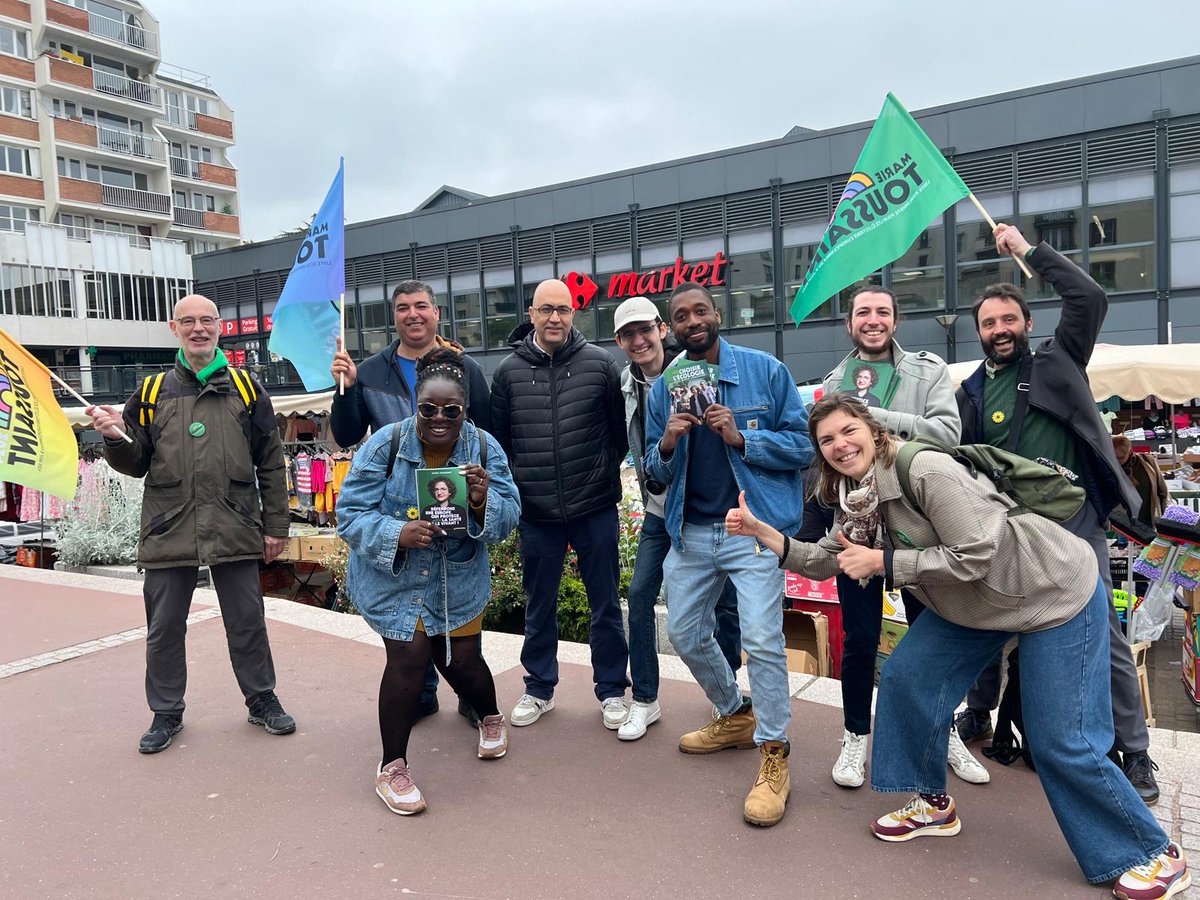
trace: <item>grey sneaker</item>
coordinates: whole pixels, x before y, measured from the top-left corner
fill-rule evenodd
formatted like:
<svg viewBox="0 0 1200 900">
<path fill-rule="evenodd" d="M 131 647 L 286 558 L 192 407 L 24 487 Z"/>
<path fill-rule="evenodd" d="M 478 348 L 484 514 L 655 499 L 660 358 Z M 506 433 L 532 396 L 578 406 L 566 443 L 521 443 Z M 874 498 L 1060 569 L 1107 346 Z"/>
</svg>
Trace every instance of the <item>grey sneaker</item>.
<svg viewBox="0 0 1200 900">
<path fill-rule="evenodd" d="M 509 722 L 516 727 L 521 727 L 530 725 L 537 721 L 542 715 L 554 709 L 554 698 L 545 700 L 524 693 L 515 706 L 509 718 Z"/>
<path fill-rule="evenodd" d="M 948 748 L 948 762 L 955 775 L 966 782 L 974 784 L 985 784 L 990 782 L 990 772 L 973 756 L 960 737 L 956 729 L 951 727 Z"/>
<path fill-rule="evenodd" d="M 391 811 L 399 815 L 414 815 L 425 810 L 427 805 L 420 791 L 413 782 L 405 760 L 398 759 L 377 770 L 376 783 L 376 792 Z"/>
<path fill-rule="evenodd" d="M 613 696 L 601 700 L 603 725 L 610 730 L 617 730 L 628 720 L 629 712 L 623 697 Z"/>
</svg>

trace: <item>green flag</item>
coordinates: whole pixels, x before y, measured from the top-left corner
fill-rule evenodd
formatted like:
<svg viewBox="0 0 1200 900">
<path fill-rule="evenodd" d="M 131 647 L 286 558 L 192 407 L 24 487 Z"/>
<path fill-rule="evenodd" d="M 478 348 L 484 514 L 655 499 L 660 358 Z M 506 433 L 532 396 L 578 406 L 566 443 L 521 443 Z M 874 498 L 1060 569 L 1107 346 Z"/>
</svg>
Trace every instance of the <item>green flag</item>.
<svg viewBox="0 0 1200 900">
<path fill-rule="evenodd" d="M 797 324 L 833 295 L 902 255 L 934 218 L 971 193 L 965 183 L 899 101 L 889 93 L 843 192 L 789 312 Z"/>
</svg>

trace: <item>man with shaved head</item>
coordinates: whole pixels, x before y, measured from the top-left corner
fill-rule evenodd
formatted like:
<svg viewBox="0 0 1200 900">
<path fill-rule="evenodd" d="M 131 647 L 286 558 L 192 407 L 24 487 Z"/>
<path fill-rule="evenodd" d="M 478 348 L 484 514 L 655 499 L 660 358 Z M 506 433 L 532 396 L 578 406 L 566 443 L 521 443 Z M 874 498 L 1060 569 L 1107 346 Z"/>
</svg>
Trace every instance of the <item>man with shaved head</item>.
<svg viewBox="0 0 1200 900">
<path fill-rule="evenodd" d="M 217 307 L 206 296 L 190 295 L 177 302 L 170 328 L 181 346 L 172 371 L 148 377 L 121 410 L 108 406 L 87 407 L 95 429 L 103 435 L 105 457 L 114 469 L 132 477 L 145 478 L 138 565 L 145 570 L 144 597 L 147 617 L 146 694 L 154 719 L 138 745 L 141 753 L 156 753 L 167 748 L 183 726 L 184 696 L 187 676 L 185 650 L 186 621 L 200 566 L 208 566 L 217 592 L 235 676 L 249 709 L 248 721 L 273 734 L 288 734 L 297 727 L 275 696 L 275 675 L 267 634 L 258 570 L 260 559 L 269 563 L 281 553 L 288 534 L 288 508 L 283 452 L 270 398 L 250 372 L 232 368 L 216 343 L 222 327 Z"/>
<path fill-rule="evenodd" d="M 575 313 L 571 293 L 563 281 L 547 280 L 537 286 L 529 311 L 530 321 L 519 325 L 509 337 L 513 351 L 494 372 L 491 399 L 492 430 L 507 453 L 521 498 L 520 543 L 527 603 L 525 637 L 522 653 L 526 688 L 508 720 L 515 726 L 528 726 L 554 708 L 554 693 L 559 677 L 557 612 L 559 587 L 568 546 L 575 550 L 591 610 L 590 644 L 596 696 L 601 703 L 603 725 L 617 731 L 629 715 L 624 700 L 628 652 L 618 599 L 618 519 L 616 506 L 622 494 L 618 467 L 629 449 L 619 375 L 613 356 L 592 344 L 573 325 Z"/>
</svg>

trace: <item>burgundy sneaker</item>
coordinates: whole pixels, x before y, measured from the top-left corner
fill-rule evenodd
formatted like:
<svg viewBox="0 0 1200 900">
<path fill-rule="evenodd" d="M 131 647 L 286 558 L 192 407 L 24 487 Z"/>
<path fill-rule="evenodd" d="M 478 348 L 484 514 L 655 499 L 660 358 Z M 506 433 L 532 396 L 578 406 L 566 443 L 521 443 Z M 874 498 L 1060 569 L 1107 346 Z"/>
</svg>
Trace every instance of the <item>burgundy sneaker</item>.
<svg viewBox="0 0 1200 900">
<path fill-rule="evenodd" d="M 1178 894 L 1190 886 L 1191 880 L 1185 852 L 1177 842 L 1171 842 L 1163 853 L 1143 865 L 1132 868 L 1119 878 L 1114 886 L 1113 895 L 1120 900 L 1162 900 Z"/>
<path fill-rule="evenodd" d="M 924 800 L 920 794 L 915 794 L 905 806 L 876 820 L 871 827 L 873 834 L 881 840 L 892 842 L 904 842 L 920 836 L 954 836 L 961 830 L 961 821 L 957 818 L 955 805 L 951 797 L 948 808 L 941 810 Z"/>
<path fill-rule="evenodd" d="M 381 768 L 377 773 L 376 782 L 376 793 L 393 813 L 406 816 L 422 812 L 428 807 L 420 791 L 413 782 L 404 759 L 398 759 Z"/>
</svg>

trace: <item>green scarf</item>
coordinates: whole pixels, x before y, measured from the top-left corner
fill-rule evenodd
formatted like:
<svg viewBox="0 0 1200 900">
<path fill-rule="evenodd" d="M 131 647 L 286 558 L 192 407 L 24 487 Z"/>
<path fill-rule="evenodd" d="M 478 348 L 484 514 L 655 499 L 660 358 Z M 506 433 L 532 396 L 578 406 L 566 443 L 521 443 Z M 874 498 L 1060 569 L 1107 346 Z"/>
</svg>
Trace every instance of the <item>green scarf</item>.
<svg viewBox="0 0 1200 900">
<path fill-rule="evenodd" d="M 228 367 L 228 361 L 222 349 L 216 349 L 213 361 L 200 371 L 195 373 L 196 378 L 202 385 L 206 385 L 213 376 L 223 368 Z M 178 360 L 186 367 L 190 369 L 190 365 L 187 360 L 181 347 L 177 355 Z"/>
</svg>

